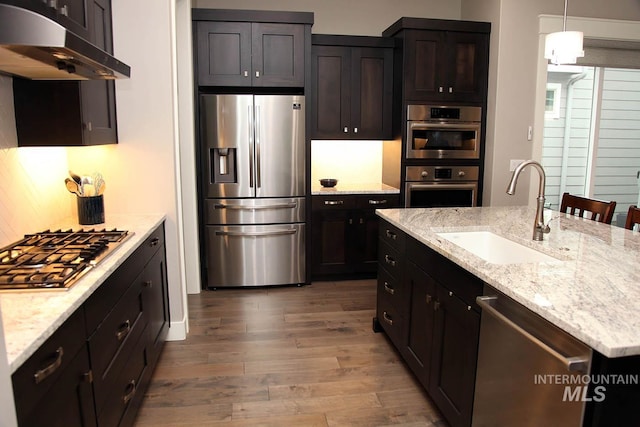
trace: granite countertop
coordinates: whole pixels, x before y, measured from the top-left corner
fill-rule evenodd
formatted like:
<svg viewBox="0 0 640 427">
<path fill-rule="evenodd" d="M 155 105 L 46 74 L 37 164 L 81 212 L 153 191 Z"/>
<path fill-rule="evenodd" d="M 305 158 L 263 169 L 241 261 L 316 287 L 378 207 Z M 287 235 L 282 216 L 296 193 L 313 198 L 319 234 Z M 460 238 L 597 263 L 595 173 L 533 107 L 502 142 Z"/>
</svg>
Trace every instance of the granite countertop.
<svg viewBox="0 0 640 427">
<path fill-rule="evenodd" d="M 519 207 L 480 207 L 476 208 L 408 209 L 389 209 L 376 211 L 378 215 L 518 302 L 609 358 L 640 354 L 640 315 L 640 233 L 545 209 L 545 220 L 550 222 L 551 232 L 544 235 L 544 241 L 536 242 L 531 239 L 535 213 L 535 208 Z M 553 261 L 502 265 L 489 263 L 435 233 L 453 231 L 489 231 L 557 258 Z"/>
<path fill-rule="evenodd" d="M 82 226 L 71 220 L 67 223 L 52 225 L 51 229 L 65 229 L 72 228 L 76 230 L 82 228 L 111 229 L 116 228 L 129 231 L 129 237 L 94 268 L 85 273 L 69 290 L 14 291 L 0 293 L 0 302 L 8 362 L 12 373 L 16 371 L 69 317 L 135 250 L 166 217 L 157 213 L 156 215 L 108 215 L 106 223 L 93 226 Z"/>
<path fill-rule="evenodd" d="M 337 195 L 360 194 L 399 194 L 401 190 L 382 183 L 357 183 L 353 184 L 347 183 L 341 183 L 340 180 L 335 187 L 326 188 L 321 186 L 318 181 L 312 184 L 312 195 Z"/>
</svg>

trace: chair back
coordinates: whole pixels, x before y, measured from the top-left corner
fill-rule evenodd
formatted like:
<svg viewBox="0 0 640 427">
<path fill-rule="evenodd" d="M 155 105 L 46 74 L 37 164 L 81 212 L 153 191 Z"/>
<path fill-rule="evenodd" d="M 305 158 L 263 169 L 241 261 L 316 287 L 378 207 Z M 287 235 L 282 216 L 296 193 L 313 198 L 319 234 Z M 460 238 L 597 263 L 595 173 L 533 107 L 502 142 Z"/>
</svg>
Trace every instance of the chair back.
<svg viewBox="0 0 640 427">
<path fill-rule="evenodd" d="M 611 224 L 616 205 L 616 201 L 605 201 L 576 196 L 565 192 L 562 197 L 560 212 L 565 213 L 569 213 L 583 218 L 587 218 L 601 223 Z"/>
<path fill-rule="evenodd" d="M 633 230 L 635 224 L 640 224 L 640 208 L 634 205 L 631 205 L 628 210 L 625 227 L 626 229 Z"/>
</svg>

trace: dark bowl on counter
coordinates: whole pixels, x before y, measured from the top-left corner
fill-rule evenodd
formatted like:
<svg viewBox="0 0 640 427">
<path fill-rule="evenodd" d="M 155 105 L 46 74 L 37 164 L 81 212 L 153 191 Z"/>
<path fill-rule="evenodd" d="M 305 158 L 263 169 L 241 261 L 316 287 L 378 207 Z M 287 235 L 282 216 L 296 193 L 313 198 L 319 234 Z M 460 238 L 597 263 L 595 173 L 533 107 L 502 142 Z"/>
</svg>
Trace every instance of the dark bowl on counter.
<svg viewBox="0 0 640 427">
<path fill-rule="evenodd" d="M 336 179 L 329 178 L 327 179 L 320 179 L 320 182 L 323 187 L 333 187 L 337 184 L 338 180 Z"/>
</svg>

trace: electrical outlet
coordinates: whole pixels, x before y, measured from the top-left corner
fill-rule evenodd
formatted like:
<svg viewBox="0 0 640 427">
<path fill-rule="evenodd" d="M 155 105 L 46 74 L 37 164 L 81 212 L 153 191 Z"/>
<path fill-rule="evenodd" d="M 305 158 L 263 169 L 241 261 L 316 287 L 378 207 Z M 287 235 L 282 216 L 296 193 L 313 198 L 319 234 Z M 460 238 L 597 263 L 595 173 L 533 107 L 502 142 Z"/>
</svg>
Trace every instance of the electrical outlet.
<svg viewBox="0 0 640 427">
<path fill-rule="evenodd" d="M 509 171 L 512 172 L 514 171 L 519 164 L 525 161 L 526 160 L 518 159 L 511 159 L 510 162 Z"/>
</svg>

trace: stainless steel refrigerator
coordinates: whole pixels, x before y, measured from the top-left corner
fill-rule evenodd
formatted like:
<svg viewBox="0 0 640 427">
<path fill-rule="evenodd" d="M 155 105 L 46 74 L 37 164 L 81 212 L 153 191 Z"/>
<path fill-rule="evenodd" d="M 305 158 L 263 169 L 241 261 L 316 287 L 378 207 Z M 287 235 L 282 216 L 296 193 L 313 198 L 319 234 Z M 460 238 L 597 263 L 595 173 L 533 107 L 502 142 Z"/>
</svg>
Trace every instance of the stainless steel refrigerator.
<svg viewBox="0 0 640 427">
<path fill-rule="evenodd" d="M 200 95 L 201 129 L 203 185 L 205 217 L 205 240 L 207 279 L 207 288 L 296 284 L 305 283 L 305 111 L 304 96 L 292 95 Z"/>
</svg>

